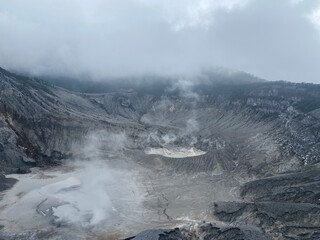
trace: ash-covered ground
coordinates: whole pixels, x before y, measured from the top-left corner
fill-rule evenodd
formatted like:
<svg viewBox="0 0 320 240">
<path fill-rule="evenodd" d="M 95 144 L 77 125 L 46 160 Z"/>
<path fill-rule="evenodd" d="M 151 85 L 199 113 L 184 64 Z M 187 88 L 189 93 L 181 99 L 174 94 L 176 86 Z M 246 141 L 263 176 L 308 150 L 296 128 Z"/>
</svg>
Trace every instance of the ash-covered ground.
<svg viewBox="0 0 320 240">
<path fill-rule="evenodd" d="M 276 82 L 261 81 L 248 74 L 233 74 L 225 77 L 209 74 L 205 74 L 189 81 L 178 79 L 166 80 L 155 89 L 141 86 L 121 88 L 105 93 L 77 93 L 54 86 L 42 80 L 24 77 L 0 69 L 0 161 L 0 187 L 1 191 L 0 212 L 0 238 L 8 240 L 15 239 L 118 239 L 130 237 L 137 240 L 150 239 L 251 239 L 320 239 L 320 178 L 320 86 L 313 84 L 298 84 L 280 81 Z"/>
<path fill-rule="evenodd" d="M 6 175 L 19 181 L 12 188 L 3 193 L 3 197 L 0 203 L 0 224 L 2 225 L 1 236 L 6 239 L 37 239 L 47 235 L 51 239 L 71 239 L 104 238 L 113 237 L 122 238 L 129 237 L 148 228 L 170 228 L 205 221 L 214 221 L 209 211 L 210 205 L 213 201 L 232 200 L 239 198 L 238 193 L 239 182 L 234 178 L 227 179 L 222 173 L 199 173 L 189 174 L 183 173 L 177 174 L 172 171 L 146 169 L 134 161 L 134 156 L 128 153 L 125 134 L 110 135 L 106 132 L 97 134 L 91 134 L 77 158 L 73 159 L 68 159 L 60 166 L 47 169 L 32 168 L 31 173 L 21 175 L 17 174 Z M 174 157 L 182 158 L 186 158 L 206 154 L 196 149 L 175 148 L 171 149 L 161 148 L 166 158 L 170 151 L 171 161 L 175 161 Z M 152 157 L 156 158 L 161 156 L 157 150 L 148 149 L 147 153 Z M 111 141 L 117 143 L 116 147 L 108 145 Z"/>
</svg>

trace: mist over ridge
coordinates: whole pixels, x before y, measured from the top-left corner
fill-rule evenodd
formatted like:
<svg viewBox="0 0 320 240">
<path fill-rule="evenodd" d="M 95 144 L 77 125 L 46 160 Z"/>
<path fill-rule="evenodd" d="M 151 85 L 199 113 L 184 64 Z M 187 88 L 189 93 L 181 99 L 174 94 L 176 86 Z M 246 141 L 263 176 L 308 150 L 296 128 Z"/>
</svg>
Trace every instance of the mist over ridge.
<svg viewBox="0 0 320 240">
<path fill-rule="evenodd" d="M 203 67 L 221 66 L 232 69 L 238 69 L 269 80 L 282 80 L 298 82 L 319 82 L 320 42 L 319 1 L 293 0 L 274 1 L 262 0 L 200 0 L 152 1 L 136 0 L 92 0 L 46 1 L 32 0 L 28 2 L 5 0 L 0 2 L 0 27 L 2 34 L 0 41 L 0 65 L 8 70 L 36 76 L 58 76 L 77 79 L 86 76 L 92 79 L 121 78 L 143 75 L 190 75 L 198 73 Z"/>
</svg>

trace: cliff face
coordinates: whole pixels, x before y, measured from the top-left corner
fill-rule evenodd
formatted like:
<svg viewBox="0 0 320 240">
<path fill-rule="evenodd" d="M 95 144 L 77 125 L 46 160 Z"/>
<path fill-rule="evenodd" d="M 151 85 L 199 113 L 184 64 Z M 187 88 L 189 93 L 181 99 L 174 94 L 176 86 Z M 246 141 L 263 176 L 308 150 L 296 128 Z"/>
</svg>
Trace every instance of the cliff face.
<svg viewBox="0 0 320 240">
<path fill-rule="evenodd" d="M 100 104 L 87 96 L 70 92 L 48 84 L 39 80 L 26 78 L 1 70 L 0 77 L 0 88 L 1 92 L 0 99 L 0 117 L 2 134 L 1 144 L 3 151 L 3 163 L 0 168 L 6 173 L 13 172 L 18 168 L 24 165 L 25 162 L 33 162 L 33 165 L 48 165 L 55 164 L 56 161 L 70 155 L 72 145 L 75 141 L 79 141 L 89 130 L 102 128 L 109 129 L 125 128 L 136 127 L 135 121 L 122 116 L 120 111 L 118 115 L 113 112 L 109 112 Z M 115 101 L 115 103 L 110 103 L 111 107 L 117 108 L 117 104 L 121 105 L 121 101 Z M 13 150 L 14 154 L 7 152 Z"/>
<path fill-rule="evenodd" d="M 315 239 L 319 233 L 319 196 L 320 192 L 318 164 L 320 160 L 320 85 L 298 84 L 283 82 L 261 82 L 225 83 L 211 79 L 186 87 L 173 85 L 162 89 L 137 91 L 127 89 L 110 93 L 88 94 L 76 93 L 51 85 L 44 81 L 22 77 L 0 69 L 0 166 L 1 174 L 27 172 L 30 167 L 54 165 L 75 154 L 73 146 L 81 142 L 89 131 L 103 130 L 110 132 L 125 132 L 129 140 L 127 152 L 133 160 L 146 168 L 155 170 L 161 164 L 161 171 L 169 171 L 188 173 L 203 172 L 235 176 L 245 183 L 241 190 L 242 203 L 220 202 L 212 205 L 212 215 L 219 220 L 239 225 L 254 225 L 265 230 L 268 236 L 262 234 L 261 229 L 253 228 L 252 234 L 260 235 L 267 239 L 280 234 L 281 239 L 299 239 L 300 233 Z M 168 157 L 145 155 L 143 151 L 148 148 L 179 147 L 196 147 L 207 153 L 203 155 L 173 160 Z M 218 237 L 222 230 L 219 226 L 203 226 L 198 229 L 203 235 L 213 231 Z M 4 189 L 14 183 L 0 175 L 0 189 Z M 232 229 L 245 237 L 252 227 Z M 171 231 L 178 236 L 186 237 L 184 233 Z M 178 237 L 169 239 L 182 239 Z"/>
</svg>

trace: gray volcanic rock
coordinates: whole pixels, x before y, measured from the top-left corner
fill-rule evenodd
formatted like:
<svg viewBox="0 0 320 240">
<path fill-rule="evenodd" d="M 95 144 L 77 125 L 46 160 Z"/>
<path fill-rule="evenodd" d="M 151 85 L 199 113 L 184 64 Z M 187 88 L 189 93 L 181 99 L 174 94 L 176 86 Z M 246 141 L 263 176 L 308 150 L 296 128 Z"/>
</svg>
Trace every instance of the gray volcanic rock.
<svg viewBox="0 0 320 240">
<path fill-rule="evenodd" d="M 234 239 L 239 240 L 241 239 L 246 240 L 253 240 L 257 239 L 264 240 L 270 240 L 271 238 L 260 229 L 256 227 L 248 225 L 247 226 L 229 227 L 221 227 L 210 224 L 204 224 L 199 227 L 198 233 L 199 237 L 194 238 L 197 239 L 202 239 L 206 240 L 215 239 L 221 240 L 219 239 L 232 240 Z"/>
<path fill-rule="evenodd" d="M 6 179 L 2 174 L 15 173 L 27 173 L 30 167 L 40 167 L 60 164 L 62 160 L 75 156 L 78 152 L 73 148 L 83 142 L 86 135 L 92 131 L 104 130 L 109 133 L 118 132 L 125 132 L 128 139 L 125 151 L 126 156 L 143 168 L 165 176 L 174 176 L 178 174 L 206 174 L 218 176 L 220 180 L 232 179 L 234 195 L 240 192 L 238 202 L 218 202 L 211 208 L 212 218 L 226 223 L 226 226 L 203 224 L 194 229 L 150 230 L 137 235 L 134 239 L 310 239 L 320 239 L 320 233 L 320 184 L 319 171 L 320 156 L 320 85 L 282 82 L 251 81 L 231 82 L 215 81 L 214 75 L 196 81 L 190 87 L 176 86 L 173 82 L 167 81 L 162 88 L 137 90 L 125 89 L 103 93 L 77 93 L 60 88 L 38 79 L 23 77 L 0 68 L 0 190 L 4 190 L 13 184 L 14 180 Z M 148 155 L 143 151 L 149 148 L 175 149 L 179 147 L 189 148 L 193 147 L 205 152 L 204 155 L 179 158 L 168 157 L 155 154 Z M 210 193 L 215 194 L 213 189 L 205 189 Z M 243 187 L 234 187 L 234 182 Z"/>
<path fill-rule="evenodd" d="M 247 182 L 242 186 L 241 195 L 247 202 L 223 202 L 215 203 L 213 209 L 213 213 L 219 220 L 228 222 L 234 224 L 252 224 L 261 227 L 271 234 L 274 238 L 287 239 L 319 239 L 320 235 L 320 217 L 319 194 L 320 190 L 319 179 L 319 169 L 317 166 L 312 168 L 308 167 L 297 172 L 282 174 L 279 175 Z"/>
<path fill-rule="evenodd" d="M 70 155 L 72 146 L 76 141 L 81 141 L 82 137 L 90 130 L 99 128 L 110 129 L 124 129 L 132 127 L 133 131 L 142 127 L 130 119 L 125 118 L 116 113 L 109 113 L 97 103 L 86 97 L 52 86 L 47 83 L 40 80 L 26 78 L 12 74 L 4 70 L 0 70 L 0 88 L 1 92 L 0 99 L 0 129 L 3 133 L 0 140 L 1 145 L 5 150 L 0 152 L 3 156 L 4 163 L 0 165 L 3 172 L 15 172 L 17 167 L 25 165 L 22 159 L 33 159 L 37 165 L 55 165 L 57 160 L 64 158 Z"/>
<path fill-rule="evenodd" d="M 215 225 L 209 224 L 201 224 L 201 225 L 191 229 L 181 229 L 177 228 L 172 230 L 148 230 L 140 233 L 136 236 L 125 240 L 130 240 L 128 239 L 136 240 L 198 240 L 196 239 L 211 240 L 215 239 L 218 240 L 257 240 L 255 239 L 264 240 L 270 240 L 271 238 L 264 233 L 258 228 L 251 226 L 227 227 L 223 227 Z"/>
<path fill-rule="evenodd" d="M 318 239 L 320 232 L 320 206 L 306 203 L 295 203 L 265 202 L 252 203 L 238 202 L 219 202 L 214 204 L 214 209 L 213 213 L 219 220 L 235 224 L 248 224 L 258 226 L 262 228 L 274 238 L 287 239 Z"/>
<path fill-rule="evenodd" d="M 74 93 L 51 85 L 40 80 L 22 77 L 8 72 L 2 69 L 0 73 L 1 82 L 0 115 L 4 131 L 11 131 L 11 149 L 15 144 L 19 147 L 14 151 L 22 153 L 10 155 L 16 160 L 9 159 L 9 153 L 5 158 L 8 163 L 1 166 L 7 173 L 10 167 L 12 172 L 20 162 L 20 156 L 32 159 L 39 165 L 55 164 L 57 160 L 70 156 L 72 145 L 77 141 L 81 142 L 82 137 L 89 131 L 97 129 L 106 129 L 114 131 L 126 131 L 132 141 L 133 147 L 143 148 L 159 144 L 161 139 L 172 133 L 176 139 L 169 144 L 179 146 L 194 146 L 211 153 L 209 158 L 214 158 L 229 171 L 245 172 L 251 176 L 263 176 L 300 168 L 304 164 L 313 164 L 320 161 L 319 142 L 317 110 L 320 106 L 319 87 L 302 84 L 258 82 L 238 84 L 224 84 L 206 81 L 187 90 L 170 92 L 163 91 L 160 96 L 149 91 L 143 92 L 126 91 L 101 94 L 86 94 Z M 0 143 L 4 146 L 4 138 Z"/>
<path fill-rule="evenodd" d="M 188 240 L 181 232 L 179 229 L 176 229 L 172 230 L 147 230 L 140 233 L 136 236 L 131 238 L 125 239 L 128 240 L 130 239 L 135 240 L 160 240 L 168 239 L 173 240 L 175 239 Z"/>
<path fill-rule="evenodd" d="M 241 192 L 242 197 L 247 201 L 265 201 L 284 202 L 307 203 L 320 204 L 320 170 L 317 166 L 312 168 L 307 168 L 303 170 L 292 173 L 283 174 L 266 178 L 264 178 L 246 183 L 243 185 Z"/>
<path fill-rule="evenodd" d="M 256 203 L 236 202 L 217 202 L 214 206 L 214 215 L 218 217 L 219 220 L 230 222 L 239 221 L 257 221 L 261 225 L 268 225 L 273 226 L 277 222 L 292 224 L 296 221 L 308 222 L 310 225 L 319 223 L 320 217 L 319 213 L 320 211 L 320 206 L 312 204 L 304 203 L 286 203 L 262 202 Z M 246 217 L 250 214 L 254 214 L 257 216 L 250 218 Z"/>
<path fill-rule="evenodd" d="M 16 179 L 10 178 L 6 178 L 4 175 L 0 174 L 0 191 L 3 191 L 8 189 L 12 187 L 17 181 Z"/>
</svg>

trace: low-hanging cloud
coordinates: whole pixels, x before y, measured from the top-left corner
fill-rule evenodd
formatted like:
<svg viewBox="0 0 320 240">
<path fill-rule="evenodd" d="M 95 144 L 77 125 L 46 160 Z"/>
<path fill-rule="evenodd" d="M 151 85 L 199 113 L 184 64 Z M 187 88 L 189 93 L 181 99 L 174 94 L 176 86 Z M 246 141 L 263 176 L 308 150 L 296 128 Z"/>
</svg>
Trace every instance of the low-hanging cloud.
<svg viewBox="0 0 320 240">
<path fill-rule="evenodd" d="M 153 73 L 162 74 L 194 74 L 204 67 L 219 66 L 246 71 L 267 79 L 274 80 L 281 79 L 295 81 L 319 82 L 320 42 L 319 11 L 320 1 L 290 0 L 279 1 L 257 0 L 177 0 L 173 1 L 141 0 L 34 0 L 27 1 L 19 0 L 2 0 L 0 4 L 0 66 L 13 70 L 36 75 L 49 75 L 73 77 L 88 77 L 101 80 L 110 77 L 119 77 Z"/>
</svg>

